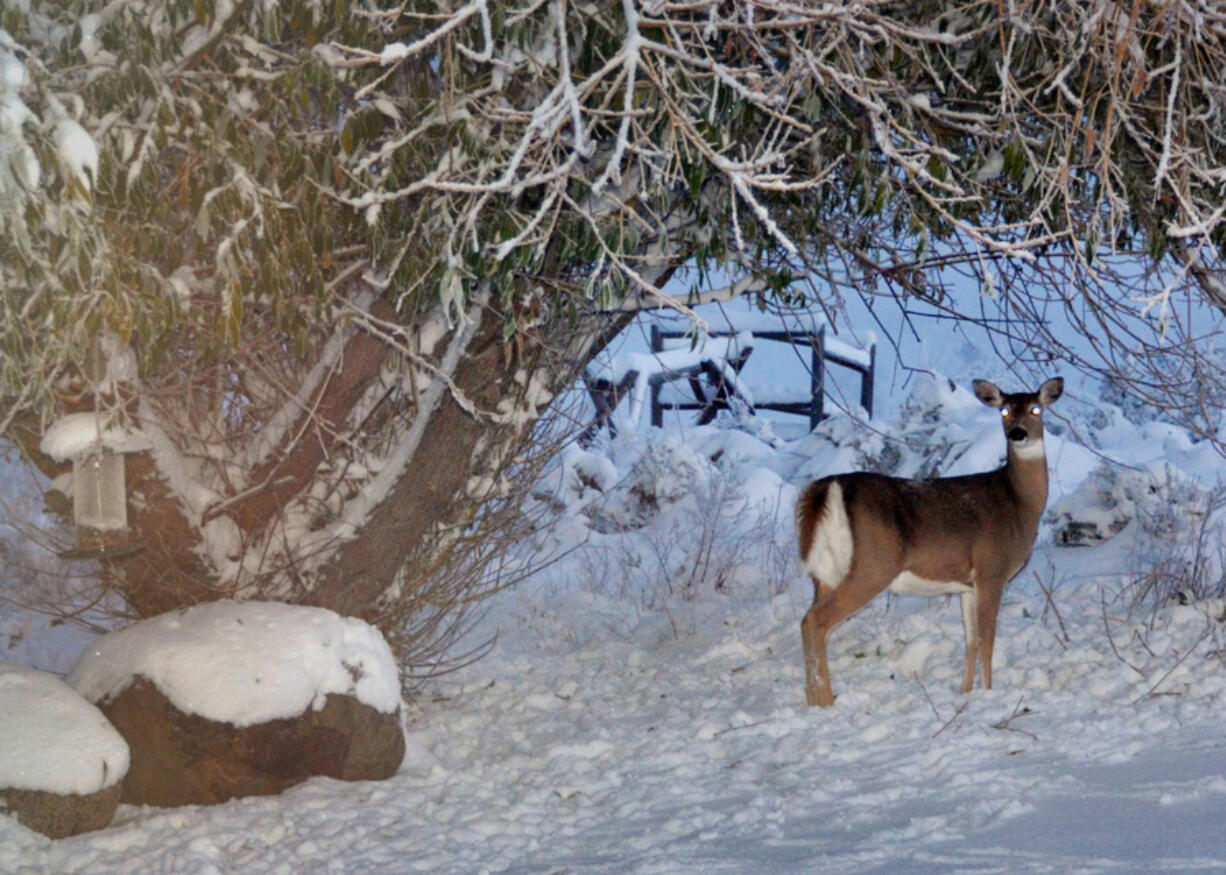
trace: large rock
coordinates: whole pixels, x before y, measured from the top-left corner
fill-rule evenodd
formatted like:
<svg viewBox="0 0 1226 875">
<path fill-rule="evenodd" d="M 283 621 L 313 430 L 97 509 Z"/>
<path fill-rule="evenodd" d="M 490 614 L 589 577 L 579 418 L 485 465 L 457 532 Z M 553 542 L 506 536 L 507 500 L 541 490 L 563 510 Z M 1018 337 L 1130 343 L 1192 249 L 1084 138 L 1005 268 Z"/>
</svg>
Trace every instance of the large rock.
<svg viewBox="0 0 1226 875">
<path fill-rule="evenodd" d="M 124 803 L 163 806 L 219 803 L 237 797 L 274 794 L 316 775 L 345 780 L 378 780 L 392 776 L 404 758 L 405 745 L 398 712 L 382 713 L 346 694 L 329 694 L 323 707 L 294 717 L 241 727 L 183 713 L 147 679 L 138 678 L 114 699 L 100 703 L 101 709 L 127 740 L 133 754 L 122 797 Z"/>
<path fill-rule="evenodd" d="M 66 794 L 33 790 L 0 789 L 0 810 L 12 816 L 24 826 L 52 838 L 61 838 L 103 828 L 110 824 L 120 800 L 122 784 L 118 783 L 93 793 L 81 794 Z"/>
<path fill-rule="evenodd" d="M 101 708 L 128 741 L 133 757 L 122 801 L 163 806 L 219 802 L 235 797 L 275 793 L 315 775 L 351 780 L 382 779 L 396 772 L 404 753 L 398 666 L 384 638 L 372 625 L 324 609 L 275 603 L 220 601 L 165 614 L 108 634 L 88 649 L 66 680 Z"/>
<path fill-rule="evenodd" d="M 0 809 L 28 827 L 55 839 L 108 826 L 121 796 L 121 783 L 129 763 L 128 745 L 95 707 L 56 676 L 10 663 L 0 663 Z"/>
</svg>

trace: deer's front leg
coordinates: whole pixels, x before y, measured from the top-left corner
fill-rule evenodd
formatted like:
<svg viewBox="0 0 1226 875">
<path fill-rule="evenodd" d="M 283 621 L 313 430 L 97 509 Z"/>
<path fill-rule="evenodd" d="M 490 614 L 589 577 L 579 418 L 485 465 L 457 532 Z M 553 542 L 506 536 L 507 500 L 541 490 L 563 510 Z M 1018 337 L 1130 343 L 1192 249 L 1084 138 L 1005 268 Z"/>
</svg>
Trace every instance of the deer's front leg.
<svg viewBox="0 0 1226 875">
<path fill-rule="evenodd" d="M 979 655 L 981 685 L 983 689 L 992 689 L 992 663 L 997 617 L 1006 581 L 1002 580 L 981 583 L 976 585 L 976 627 Z"/>
<path fill-rule="evenodd" d="M 973 589 L 960 595 L 960 601 L 966 648 L 966 657 L 962 693 L 970 693 L 974 685 L 975 669 L 976 661 L 979 651 L 979 642 L 977 630 L 977 604 L 976 591 Z"/>
</svg>

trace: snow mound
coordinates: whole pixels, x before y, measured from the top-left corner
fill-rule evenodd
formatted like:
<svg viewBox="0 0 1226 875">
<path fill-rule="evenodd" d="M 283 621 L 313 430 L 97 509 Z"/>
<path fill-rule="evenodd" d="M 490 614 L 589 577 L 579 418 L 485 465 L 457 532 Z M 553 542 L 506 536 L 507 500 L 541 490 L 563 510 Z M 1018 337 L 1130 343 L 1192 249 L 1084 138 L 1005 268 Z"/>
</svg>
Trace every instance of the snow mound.
<svg viewBox="0 0 1226 875">
<path fill-rule="evenodd" d="M 55 675 L 10 663 L 0 663 L 0 788 L 80 795 L 91 794 L 112 786 L 128 772 L 129 746 L 100 711 Z"/>
<path fill-rule="evenodd" d="M 1165 462 L 1155 462 L 1129 469 L 1104 462 L 1087 476 L 1077 489 L 1053 505 L 1047 513 L 1053 522 L 1057 544 L 1077 546 L 1099 543 L 1114 537 L 1135 519 L 1143 533 L 1157 539 L 1186 544 L 1193 542 L 1210 500 L 1190 475 Z"/>
<path fill-rule="evenodd" d="M 89 700 L 97 702 L 119 695 L 138 675 L 148 679 L 183 712 L 240 727 L 297 716 L 309 707 L 317 710 L 325 704 L 327 694 L 347 694 L 385 714 L 400 706 L 399 674 L 391 650 L 378 630 L 361 620 L 342 617 L 326 609 L 267 602 L 220 601 L 165 614 L 104 636 L 83 656 L 66 680 Z"/>
</svg>

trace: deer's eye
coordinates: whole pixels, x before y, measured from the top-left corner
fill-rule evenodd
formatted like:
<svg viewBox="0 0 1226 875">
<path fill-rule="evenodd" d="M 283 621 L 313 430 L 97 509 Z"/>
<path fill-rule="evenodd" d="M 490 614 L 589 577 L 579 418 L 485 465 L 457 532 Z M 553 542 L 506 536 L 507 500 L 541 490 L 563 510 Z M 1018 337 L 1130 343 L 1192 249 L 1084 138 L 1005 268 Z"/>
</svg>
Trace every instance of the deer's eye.
<svg viewBox="0 0 1226 875">
<path fill-rule="evenodd" d="M 1030 411 L 1033 415 L 1038 416 L 1042 414 L 1042 407 L 1036 404 L 1031 407 Z"/>
<path fill-rule="evenodd" d="M 1001 416 L 1006 418 L 1010 416 L 1010 409 L 1008 406 L 1000 407 Z"/>
</svg>

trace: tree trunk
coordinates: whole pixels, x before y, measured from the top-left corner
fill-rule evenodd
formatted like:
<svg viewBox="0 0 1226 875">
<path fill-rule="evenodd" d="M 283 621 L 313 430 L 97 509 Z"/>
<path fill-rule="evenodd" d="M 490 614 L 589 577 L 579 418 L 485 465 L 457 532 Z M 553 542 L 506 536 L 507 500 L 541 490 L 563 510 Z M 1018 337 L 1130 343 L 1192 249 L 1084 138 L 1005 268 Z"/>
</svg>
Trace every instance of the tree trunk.
<svg viewBox="0 0 1226 875">
<path fill-rule="evenodd" d="M 314 589 L 305 601 L 377 622 L 385 618 L 387 592 L 404 568 L 402 588 L 419 589 L 447 558 L 447 549 L 460 530 L 471 523 L 491 494 L 473 488 L 476 482 L 495 483 L 531 440 L 535 416 L 500 423 L 485 422 L 465 411 L 449 392 L 431 420 L 429 430 L 408 471 L 401 477 L 388 497 L 374 511 L 359 537 L 342 544 L 316 577 Z M 598 352 L 631 320 L 633 313 L 597 317 L 585 325 L 570 326 L 563 319 L 551 326 L 551 337 L 538 339 L 537 353 L 568 344 L 567 360 L 557 361 L 545 353 L 531 366 L 521 358 L 509 362 L 502 340 L 502 327 L 498 320 L 486 320 L 453 377 L 456 388 L 483 410 L 493 410 L 500 400 L 523 391 L 523 374 L 535 373 L 552 396 L 574 380 L 593 355 Z M 412 556 L 414 567 L 404 567 Z"/>
<path fill-rule="evenodd" d="M 430 590 L 433 576 L 448 573 L 447 564 L 465 560 L 457 538 L 496 494 L 495 484 L 514 467 L 543 411 L 523 403 L 506 415 L 507 399 L 521 398 L 532 376 L 551 397 L 573 381 L 592 357 L 633 318 L 633 313 L 595 314 L 574 324 L 559 318 L 521 339 L 514 355 L 503 341 L 501 317 L 489 312 L 477 327 L 438 405 L 429 414 L 426 431 L 406 470 L 353 537 L 331 544 L 331 555 L 312 570 L 270 570 L 266 580 L 243 584 L 222 574 L 202 556 L 202 532 L 149 453 L 127 455 L 130 539 L 143 547 L 140 553 L 102 562 L 102 574 L 139 616 L 150 616 L 192 604 L 227 597 L 269 597 L 270 580 L 280 571 L 288 580 L 273 597 L 326 607 L 387 626 L 406 620 L 406 607 L 421 607 L 414 594 Z M 313 414 L 251 478 L 264 487 L 222 503 L 214 517 L 228 516 L 242 535 L 238 551 L 247 551 L 270 531 L 293 499 L 309 489 L 315 469 L 333 450 L 355 405 L 395 351 L 382 340 L 357 330 L 348 340 L 335 374 L 312 400 Z M 28 428 L 22 447 L 51 478 L 69 469 L 37 452 L 38 429 Z M 389 590 L 400 580 L 402 599 L 388 599 Z M 58 508 L 70 523 L 70 507 L 62 503 Z"/>
</svg>

